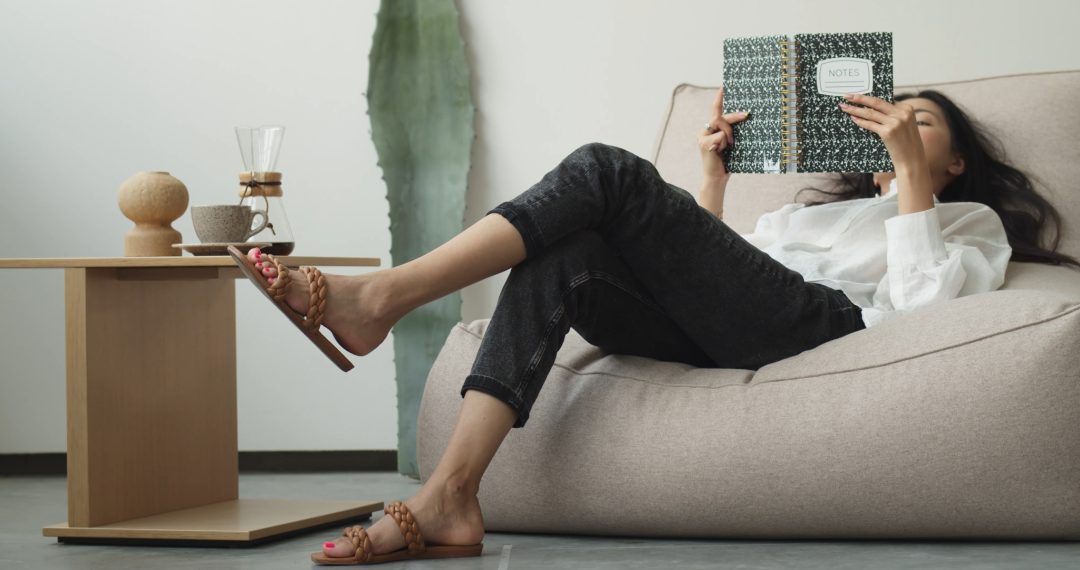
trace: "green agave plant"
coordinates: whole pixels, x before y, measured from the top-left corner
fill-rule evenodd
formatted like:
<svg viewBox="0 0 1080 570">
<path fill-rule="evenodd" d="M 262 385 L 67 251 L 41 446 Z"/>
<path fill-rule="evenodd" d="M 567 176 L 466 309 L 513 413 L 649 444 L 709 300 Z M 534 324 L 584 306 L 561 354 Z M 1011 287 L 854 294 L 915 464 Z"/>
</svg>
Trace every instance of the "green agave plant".
<svg viewBox="0 0 1080 570">
<path fill-rule="evenodd" d="M 460 35 L 458 10 L 452 0 L 381 0 L 371 52 L 367 99 L 373 138 L 386 184 L 390 220 L 392 265 L 398 266 L 439 246 L 463 229 L 466 187 L 474 134 L 473 121 L 474 115 L 464 43 Z M 461 319 L 461 296 L 455 293 L 417 308 L 398 322 L 393 330 L 399 418 L 398 433 L 398 469 L 400 473 L 419 479 L 416 457 L 416 425 L 419 406 L 429 370 L 451 329 Z"/>
</svg>

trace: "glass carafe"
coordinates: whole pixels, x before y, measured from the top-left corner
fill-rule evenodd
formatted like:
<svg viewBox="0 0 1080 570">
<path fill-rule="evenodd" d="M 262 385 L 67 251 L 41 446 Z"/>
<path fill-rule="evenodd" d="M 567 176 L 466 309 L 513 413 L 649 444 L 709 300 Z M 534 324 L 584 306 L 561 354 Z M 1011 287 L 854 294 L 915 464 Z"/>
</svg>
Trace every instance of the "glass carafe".
<svg viewBox="0 0 1080 570">
<path fill-rule="evenodd" d="M 290 255 L 295 247 L 295 242 L 284 206 L 281 180 L 283 175 L 275 170 L 277 159 L 284 133 L 284 126 L 262 126 L 258 127 L 236 127 L 237 138 L 246 172 L 239 173 L 241 204 L 266 213 L 268 223 L 264 229 L 251 237 L 249 241 L 271 243 L 269 247 L 262 248 L 264 252 L 276 255 Z"/>
</svg>

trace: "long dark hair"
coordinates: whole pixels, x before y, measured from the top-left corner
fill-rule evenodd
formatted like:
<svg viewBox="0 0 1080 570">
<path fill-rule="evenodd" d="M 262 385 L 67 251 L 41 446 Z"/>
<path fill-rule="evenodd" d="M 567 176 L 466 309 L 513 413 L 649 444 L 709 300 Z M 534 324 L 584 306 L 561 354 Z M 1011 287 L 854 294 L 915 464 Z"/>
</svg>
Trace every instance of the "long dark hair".
<svg viewBox="0 0 1080 570">
<path fill-rule="evenodd" d="M 1080 268 L 1080 263 L 1073 257 L 1057 252 L 1061 234 L 1061 218 L 1058 212 L 1046 199 L 1036 192 L 1029 176 L 1004 162 L 1005 153 L 1000 142 L 945 95 L 935 90 L 924 90 L 917 93 L 899 94 L 894 97 L 895 102 L 916 97 L 934 101 L 944 112 L 946 121 L 952 133 L 951 150 L 959 153 L 965 161 L 965 170 L 945 187 L 938 196 L 939 202 L 979 202 L 992 208 L 1001 218 L 1012 250 L 1011 261 L 1046 263 L 1055 265 L 1070 264 Z M 840 173 L 832 192 L 816 188 L 803 188 L 795 197 L 808 189 L 833 197 L 824 201 L 805 202 L 808 206 L 853 199 L 874 197 L 879 194 L 871 173 Z M 1040 235 L 1044 227 L 1053 229 L 1053 238 L 1047 249 L 1040 245 Z"/>
</svg>

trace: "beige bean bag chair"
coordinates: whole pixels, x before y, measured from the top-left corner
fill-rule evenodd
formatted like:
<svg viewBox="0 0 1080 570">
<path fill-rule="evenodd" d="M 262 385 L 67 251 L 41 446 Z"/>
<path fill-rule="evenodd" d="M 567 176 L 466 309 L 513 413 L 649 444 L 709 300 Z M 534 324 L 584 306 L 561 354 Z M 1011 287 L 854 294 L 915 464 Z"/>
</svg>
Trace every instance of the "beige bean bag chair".
<svg viewBox="0 0 1080 570">
<path fill-rule="evenodd" d="M 606 355 L 571 329 L 525 428 L 512 430 L 482 480 L 479 497 L 488 531 L 728 538 L 909 538 L 1080 539 L 1080 273 L 1072 268 L 1012 262 L 1003 288 L 921 309 L 754 371 L 703 368 L 627 355 Z M 931 85 L 951 96 L 1001 137 L 1011 162 L 1041 180 L 1038 188 L 1064 216 L 1063 252 L 1080 257 L 1080 70 Z M 422 479 L 426 481 L 445 448 L 461 406 L 460 388 L 477 351 L 488 320 L 455 326 L 430 373 L 419 414 L 418 459 Z M 657 144 L 655 163 L 668 181 L 696 193 L 701 171 L 694 137 L 707 114 L 715 89 L 683 85 L 676 89 Z M 727 192 L 724 220 L 741 233 L 751 233 L 758 216 L 789 201 L 814 175 L 735 176 Z"/>
</svg>

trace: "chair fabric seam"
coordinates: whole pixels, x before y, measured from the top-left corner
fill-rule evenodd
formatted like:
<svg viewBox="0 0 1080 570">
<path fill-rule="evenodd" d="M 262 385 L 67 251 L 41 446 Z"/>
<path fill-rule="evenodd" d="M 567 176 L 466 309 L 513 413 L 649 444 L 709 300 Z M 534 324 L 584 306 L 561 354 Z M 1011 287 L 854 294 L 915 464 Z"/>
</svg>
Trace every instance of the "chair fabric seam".
<svg viewBox="0 0 1080 570">
<path fill-rule="evenodd" d="M 1067 316 L 1080 310 L 1080 304 L 1070 307 L 1066 310 L 1043 319 L 946 346 L 882 363 L 859 367 L 825 372 L 811 375 L 779 378 L 765 381 L 752 385 L 762 385 L 786 381 L 806 379 L 843 374 L 885 367 L 901 362 L 913 360 L 971 344 L 1027 328 L 1037 326 Z M 668 387 L 677 387 L 711 389 L 724 388 L 734 386 L 752 386 L 748 383 L 728 384 L 717 386 L 696 386 L 654 382 L 647 379 L 603 371 L 587 372 L 557 362 L 552 365 L 579 375 L 603 375 Z M 458 323 L 459 328 L 478 339 L 484 338 L 467 329 L 463 323 Z M 699 368 L 685 363 L 690 369 L 699 370 L 712 368 Z M 720 369 L 715 370 L 745 370 L 743 369 Z"/>
</svg>

